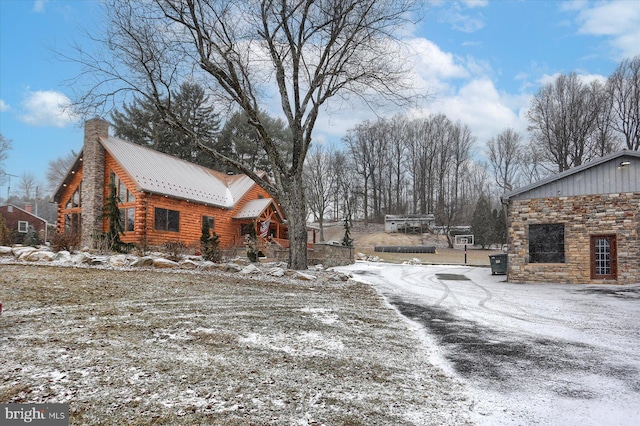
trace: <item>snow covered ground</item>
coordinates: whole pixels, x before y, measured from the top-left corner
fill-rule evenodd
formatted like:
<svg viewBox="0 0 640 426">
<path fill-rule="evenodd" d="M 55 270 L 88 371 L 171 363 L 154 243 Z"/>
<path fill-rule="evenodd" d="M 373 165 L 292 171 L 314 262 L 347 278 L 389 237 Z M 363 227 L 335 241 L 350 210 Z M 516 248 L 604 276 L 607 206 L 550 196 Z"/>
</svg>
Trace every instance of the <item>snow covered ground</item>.
<svg viewBox="0 0 640 426">
<path fill-rule="evenodd" d="M 358 262 L 352 265 L 335 269 L 352 274 L 355 279 L 373 285 L 382 296 L 412 323 L 432 356 L 430 360 L 467 384 L 473 421 L 481 425 L 532 424 L 557 425 L 640 425 L 640 285 L 622 286 L 565 285 L 555 284 L 515 284 L 505 282 L 505 276 L 491 276 L 490 269 L 459 266 L 418 266 Z"/>
<path fill-rule="evenodd" d="M 71 424 L 131 425 L 152 424 L 191 425 L 469 425 L 469 401 L 461 383 L 430 363 L 428 350 L 402 320 L 370 286 L 353 281 L 321 280 L 322 271 L 314 281 L 271 276 L 266 273 L 243 276 L 237 273 L 69 267 L 0 264 L 0 300 L 4 301 L 0 321 L 0 403 L 69 403 Z"/>
</svg>

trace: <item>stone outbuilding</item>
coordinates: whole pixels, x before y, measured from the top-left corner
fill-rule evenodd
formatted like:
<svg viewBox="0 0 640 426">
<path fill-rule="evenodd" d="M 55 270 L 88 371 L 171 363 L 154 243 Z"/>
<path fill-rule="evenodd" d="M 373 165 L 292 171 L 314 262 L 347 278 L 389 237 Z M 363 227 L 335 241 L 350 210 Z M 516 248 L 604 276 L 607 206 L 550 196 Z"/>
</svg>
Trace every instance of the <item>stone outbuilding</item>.
<svg viewBox="0 0 640 426">
<path fill-rule="evenodd" d="M 601 284 L 605 283 L 626 284 L 640 283 L 640 152 L 624 150 L 600 158 L 525 187 L 507 193 L 501 198 L 507 212 L 508 236 L 508 281 L 530 283 L 538 282 L 584 284 Z"/>
</svg>

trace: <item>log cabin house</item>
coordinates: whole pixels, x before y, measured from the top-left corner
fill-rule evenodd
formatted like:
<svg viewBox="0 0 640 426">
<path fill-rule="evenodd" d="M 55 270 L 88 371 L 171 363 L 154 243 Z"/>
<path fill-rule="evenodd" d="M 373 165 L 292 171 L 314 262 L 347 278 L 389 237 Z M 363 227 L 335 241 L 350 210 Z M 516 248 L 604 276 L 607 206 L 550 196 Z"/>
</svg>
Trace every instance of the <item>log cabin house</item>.
<svg viewBox="0 0 640 426">
<path fill-rule="evenodd" d="M 95 236 L 108 230 L 108 222 L 102 217 L 105 201 L 109 199 L 110 183 L 116 185 L 124 227 L 122 241 L 132 243 L 141 248 L 158 247 L 167 242 L 181 242 L 190 247 L 198 247 L 202 231 L 203 221 L 208 221 L 211 231 L 219 235 L 221 249 L 244 245 L 244 236 L 253 222 L 259 238 L 263 243 L 267 241 L 282 248 L 288 248 L 287 226 L 281 209 L 268 193 L 246 175 L 240 174 L 230 175 L 215 171 L 133 143 L 109 136 L 109 123 L 99 118 L 95 118 L 85 122 L 83 149 L 54 195 L 54 202 L 58 204 L 57 233 L 73 232 L 79 234 L 81 243 L 84 247 L 95 247 Z"/>
</svg>

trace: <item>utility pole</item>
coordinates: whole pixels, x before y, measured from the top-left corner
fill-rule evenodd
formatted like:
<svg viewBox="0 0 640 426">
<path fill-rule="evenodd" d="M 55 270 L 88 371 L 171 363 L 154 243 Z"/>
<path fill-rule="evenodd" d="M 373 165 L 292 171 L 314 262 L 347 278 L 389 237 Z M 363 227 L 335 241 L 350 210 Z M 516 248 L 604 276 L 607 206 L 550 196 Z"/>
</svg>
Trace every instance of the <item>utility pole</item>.
<svg viewBox="0 0 640 426">
<path fill-rule="evenodd" d="M 8 176 L 7 195 L 6 201 L 7 205 L 9 201 L 10 189 L 10 185 L 11 177 L 18 177 L 20 176 L 10 174 L 3 171 L 0 171 L 3 175 Z"/>
</svg>

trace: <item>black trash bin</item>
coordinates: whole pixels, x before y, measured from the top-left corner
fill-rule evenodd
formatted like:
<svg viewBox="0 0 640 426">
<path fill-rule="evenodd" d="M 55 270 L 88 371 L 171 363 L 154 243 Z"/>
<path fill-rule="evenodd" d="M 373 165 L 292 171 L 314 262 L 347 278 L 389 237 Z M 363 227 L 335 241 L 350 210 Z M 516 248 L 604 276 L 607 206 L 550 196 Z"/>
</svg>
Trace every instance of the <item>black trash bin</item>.
<svg viewBox="0 0 640 426">
<path fill-rule="evenodd" d="M 491 267 L 492 275 L 499 274 L 503 274 L 503 275 L 507 273 L 507 254 L 498 254 L 496 255 L 489 255 Z"/>
</svg>

